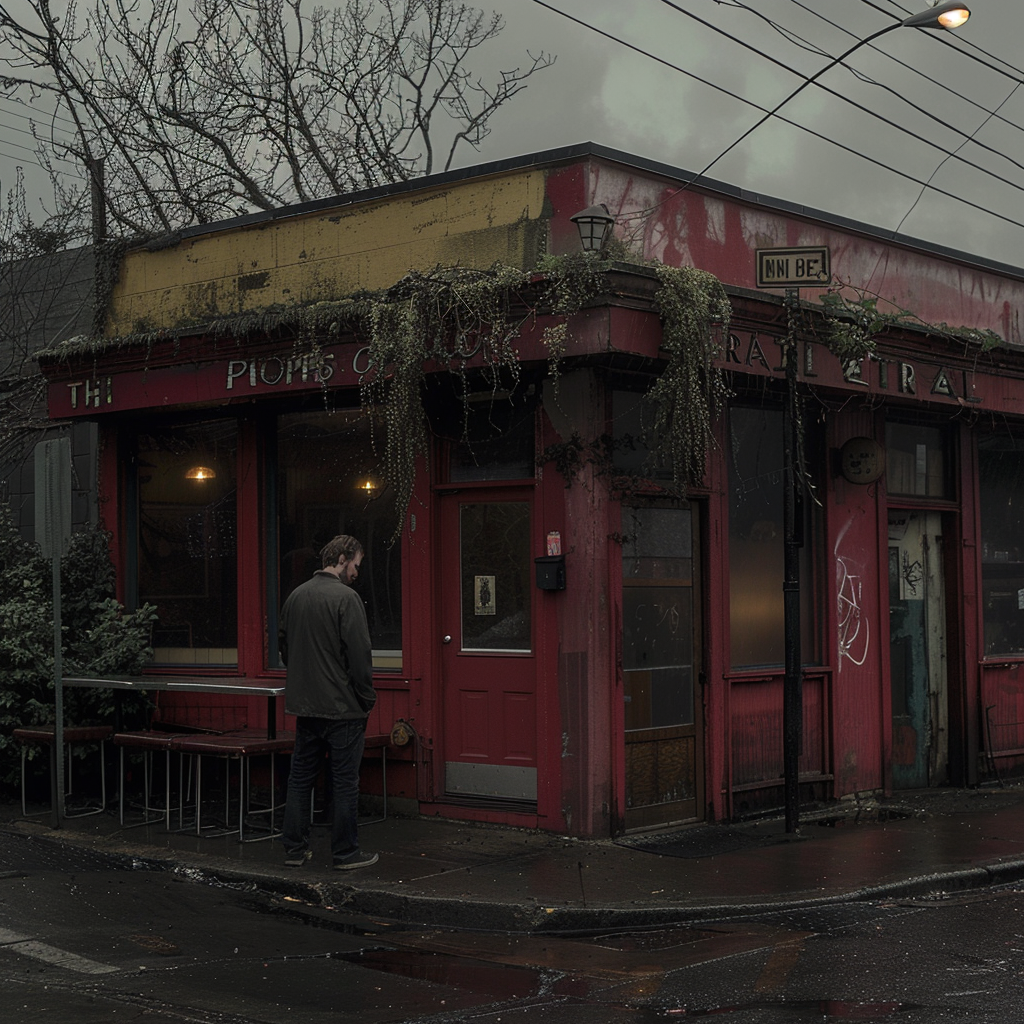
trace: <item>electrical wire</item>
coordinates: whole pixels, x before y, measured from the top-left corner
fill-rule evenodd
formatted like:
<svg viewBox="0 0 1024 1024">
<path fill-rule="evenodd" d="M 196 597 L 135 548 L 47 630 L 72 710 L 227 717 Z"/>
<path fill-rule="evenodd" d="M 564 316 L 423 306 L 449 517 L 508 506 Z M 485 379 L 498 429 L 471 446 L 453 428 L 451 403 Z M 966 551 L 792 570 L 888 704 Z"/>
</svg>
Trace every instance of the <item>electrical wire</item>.
<svg viewBox="0 0 1024 1024">
<path fill-rule="evenodd" d="M 937 143 L 927 139 L 874 110 L 816 80 L 812 83 L 821 90 L 875 119 L 942 152 L 946 160 L 953 159 L 1014 188 L 1024 190 L 1022 186 L 973 161 L 959 155 L 958 150 L 950 151 Z M 1007 154 L 974 138 L 975 133 L 964 132 L 926 108 L 914 103 L 895 89 L 861 74 L 840 60 L 839 65 L 845 67 L 863 82 L 884 90 L 935 123 L 961 137 L 963 143 L 972 142 L 980 148 L 1024 171 L 1024 165 Z M 783 62 L 765 53 L 756 46 L 743 40 L 684 9 L 672 0 L 658 0 L 662 4 L 694 20 L 738 45 L 757 54 L 769 62 L 804 79 L 808 78 Z M 731 5 L 747 10 L 774 26 L 773 22 L 740 1 Z M 818 49 L 822 56 L 832 59 L 826 51 Z M 990 118 L 993 112 L 981 107 Z M 836 27 L 835 23 L 824 19 Z"/>
<path fill-rule="evenodd" d="M 539 6 L 611 41 L 627 48 L 670 69 L 685 75 L 766 115 L 723 150 L 700 171 L 690 177 L 687 182 L 655 204 L 633 212 L 617 215 L 617 219 L 628 220 L 644 217 L 686 189 L 696 180 L 702 177 L 730 151 L 772 116 L 783 122 L 926 189 L 937 190 L 926 181 L 922 180 L 794 121 L 764 107 L 619 37 L 584 21 L 542 0 L 532 0 Z M 961 204 L 1018 227 L 1024 227 L 1023 222 L 955 194 L 949 197 Z M 903 133 L 934 148 L 941 147 L 909 130 L 900 128 Z M 986 171 L 1002 182 L 1019 191 L 1022 187 L 1007 179 Z M 807 79 L 798 72 L 788 69 L 793 73 Z"/>
</svg>

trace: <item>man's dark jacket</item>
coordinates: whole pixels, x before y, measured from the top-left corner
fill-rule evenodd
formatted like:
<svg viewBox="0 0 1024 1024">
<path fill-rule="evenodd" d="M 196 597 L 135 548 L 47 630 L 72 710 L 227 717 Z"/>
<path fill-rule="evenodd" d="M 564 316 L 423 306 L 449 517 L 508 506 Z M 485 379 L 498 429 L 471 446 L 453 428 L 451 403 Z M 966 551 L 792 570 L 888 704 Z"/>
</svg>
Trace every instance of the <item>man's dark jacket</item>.
<svg viewBox="0 0 1024 1024">
<path fill-rule="evenodd" d="M 332 719 L 366 718 L 377 697 L 372 685 L 372 653 L 364 606 L 356 592 L 331 573 L 319 571 L 289 594 L 282 609 L 279 630 L 279 649 L 287 667 L 286 712 L 296 715 Z"/>
</svg>

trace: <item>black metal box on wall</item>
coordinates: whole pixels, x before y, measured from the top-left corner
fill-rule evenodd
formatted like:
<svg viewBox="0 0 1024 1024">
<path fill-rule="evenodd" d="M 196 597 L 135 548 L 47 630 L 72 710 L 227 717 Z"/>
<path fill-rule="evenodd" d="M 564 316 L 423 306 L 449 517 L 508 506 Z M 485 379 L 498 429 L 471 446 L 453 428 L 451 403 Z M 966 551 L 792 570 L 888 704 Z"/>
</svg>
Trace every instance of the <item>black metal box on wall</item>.
<svg viewBox="0 0 1024 1024">
<path fill-rule="evenodd" d="M 566 586 L 565 565 L 565 555 L 560 555 L 535 557 L 536 575 L 536 586 L 542 590 L 564 590 Z"/>
</svg>

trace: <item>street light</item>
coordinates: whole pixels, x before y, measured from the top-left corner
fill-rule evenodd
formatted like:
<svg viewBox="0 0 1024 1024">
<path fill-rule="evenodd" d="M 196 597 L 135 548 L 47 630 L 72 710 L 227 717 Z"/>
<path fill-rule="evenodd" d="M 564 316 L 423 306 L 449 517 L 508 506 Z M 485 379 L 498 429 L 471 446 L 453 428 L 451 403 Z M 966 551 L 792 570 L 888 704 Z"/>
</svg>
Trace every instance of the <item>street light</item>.
<svg viewBox="0 0 1024 1024">
<path fill-rule="evenodd" d="M 797 832 L 799 827 L 799 761 L 802 727 L 802 671 L 800 630 L 799 517 L 797 470 L 800 464 L 796 426 L 798 404 L 795 338 L 792 332 L 787 337 L 784 361 L 787 397 L 784 444 L 784 475 L 786 483 L 784 497 L 784 580 L 783 584 L 785 653 L 783 732 L 785 827 L 787 832 Z M 860 40 L 804 81 L 717 157 L 715 162 L 780 110 L 804 89 L 857 50 L 890 31 L 904 27 L 938 30 L 953 30 L 963 25 L 970 16 L 969 8 L 955 0 L 948 1 L 894 23 Z M 797 291 L 787 290 L 787 306 L 797 306 Z"/>
<path fill-rule="evenodd" d="M 902 21 L 901 26 L 952 30 L 960 27 L 970 18 L 970 11 L 965 5 L 952 1 L 939 4 L 932 0 L 933 6 L 931 10 L 910 16 Z"/>
</svg>

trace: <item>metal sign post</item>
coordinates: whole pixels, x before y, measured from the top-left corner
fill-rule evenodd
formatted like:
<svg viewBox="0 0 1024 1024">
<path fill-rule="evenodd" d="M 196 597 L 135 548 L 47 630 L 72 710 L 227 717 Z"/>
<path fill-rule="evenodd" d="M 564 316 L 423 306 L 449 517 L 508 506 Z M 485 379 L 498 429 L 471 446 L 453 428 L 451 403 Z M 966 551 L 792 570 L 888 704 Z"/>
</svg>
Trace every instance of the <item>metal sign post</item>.
<svg viewBox="0 0 1024 1024">
<path fill-rule="evenodd" d="M 53 603 L 55 726 L 51 778 L 51 823 L 54 828 L 59 828 L 63 817 L 65 793 L 64 778 L 63 699 L 61 632 L 61 589 L 60 570 L 62 557 L 66 553 L 71 532 L 71 451 L 68 437 L 38 443 L 35 448 L 35 536 L 45 558 L 51 559 Z"/>
<path fill-rule="evenodd" d="M 759 288 L 785 288 L 785 304 L 789 326 L 785 343 L 786 405 L 784 419 L 784 570 L 783 591 L 785 667 L 783 693 L 783 752 L 785 825 L 787 833 L 799 832 L 799 758 L 802 746 L 803 688 L 800 625 L 800 550 L 803 544 L 803 522 L 800 473 L 802 466 L 798 380 L 798 342 L 796 329 L 800 287 L 827 286 L 831 278 L 830 252 L 827 246 L 756 250 L 756 283 Z"/>
</svg>

